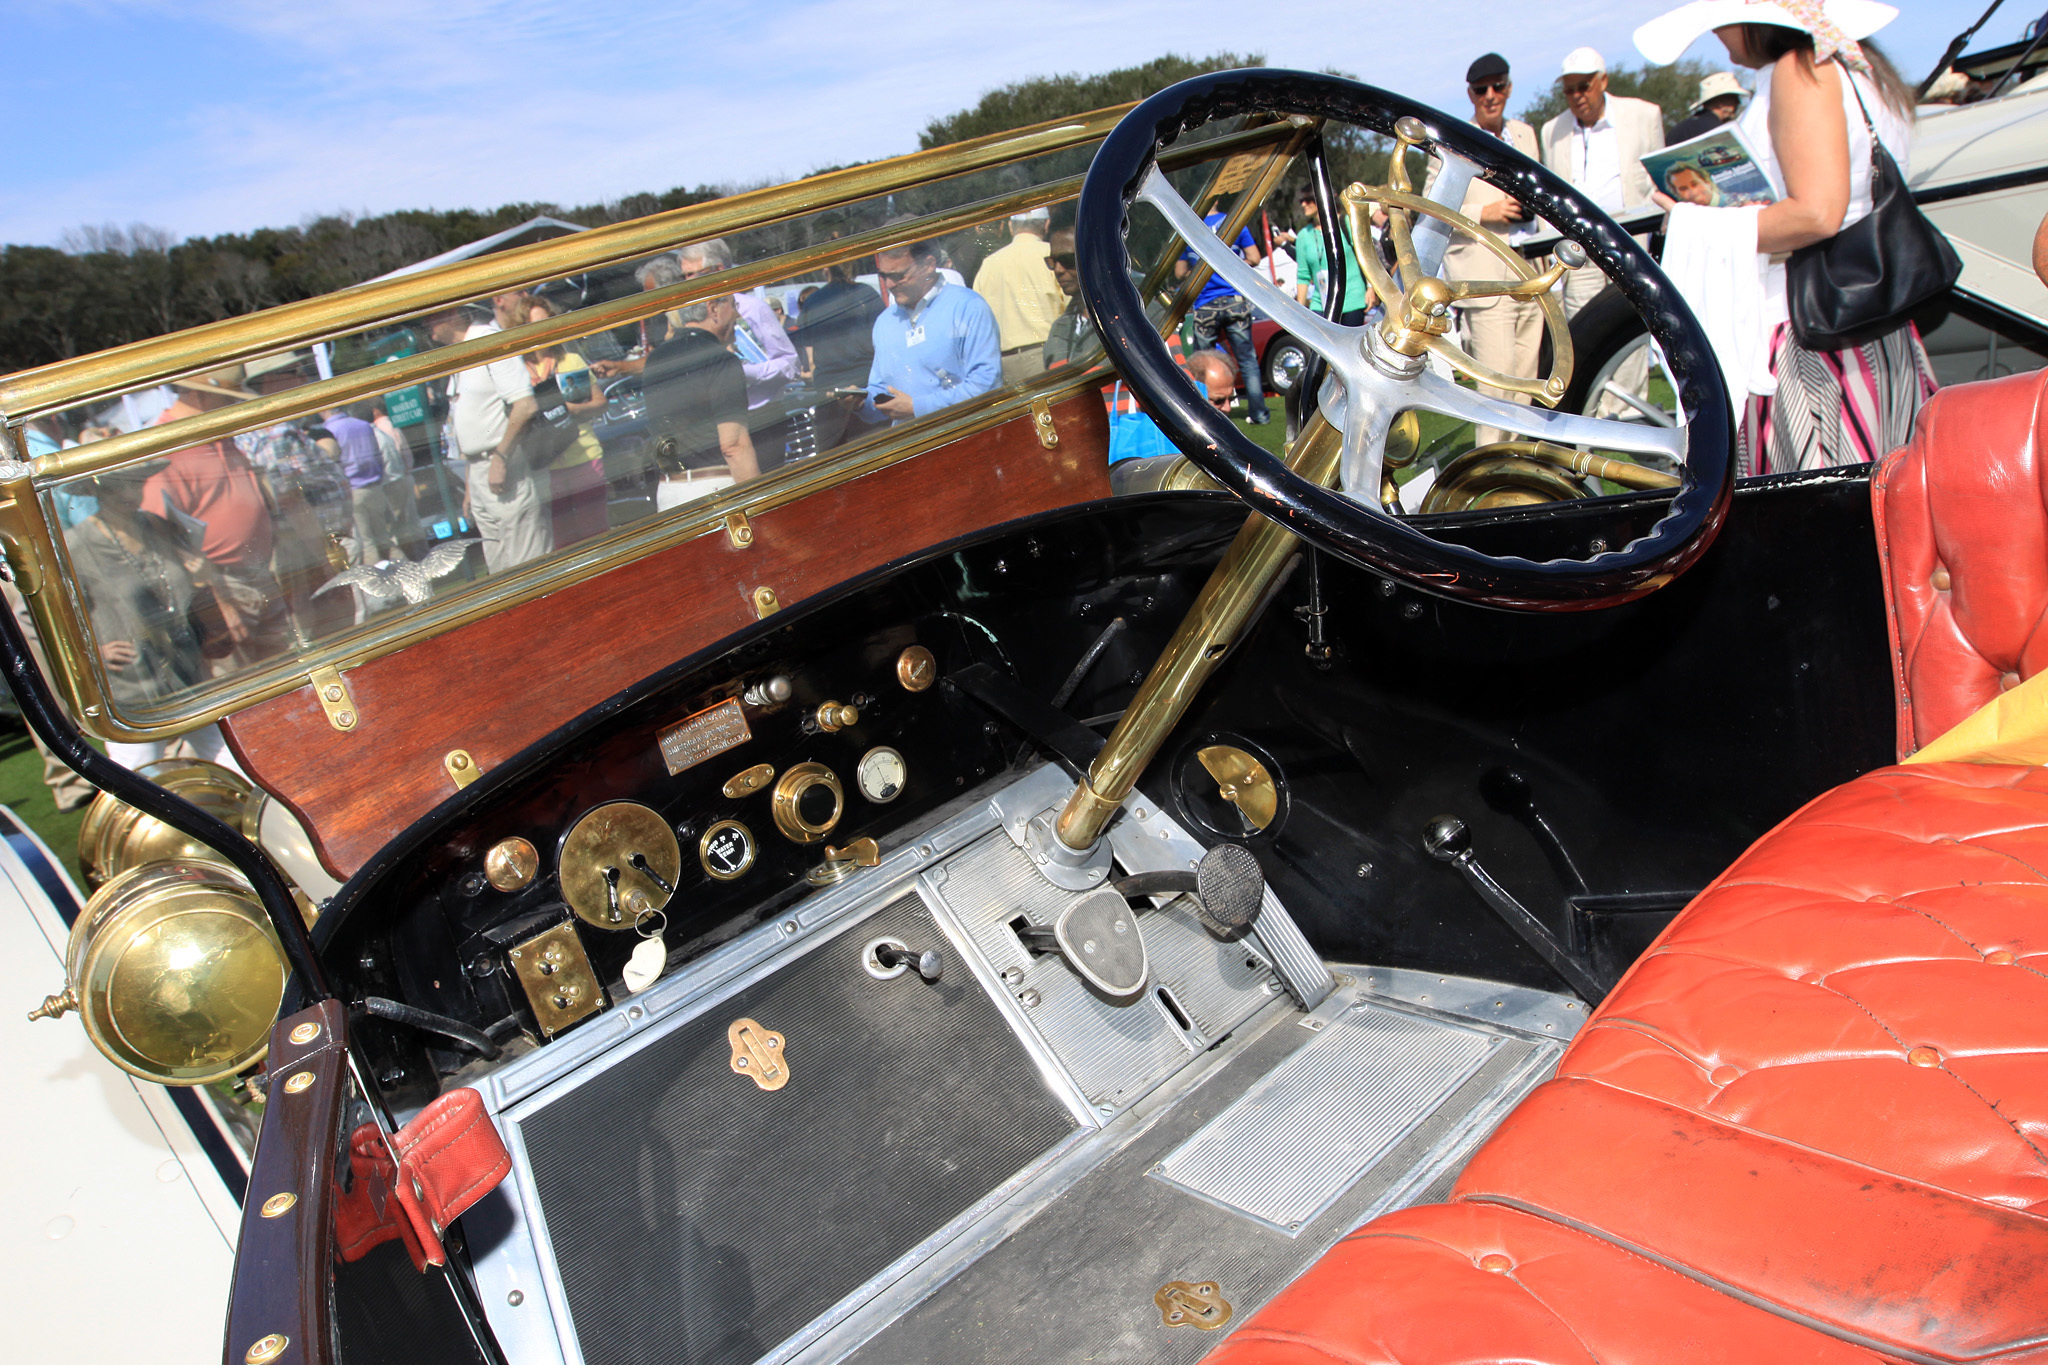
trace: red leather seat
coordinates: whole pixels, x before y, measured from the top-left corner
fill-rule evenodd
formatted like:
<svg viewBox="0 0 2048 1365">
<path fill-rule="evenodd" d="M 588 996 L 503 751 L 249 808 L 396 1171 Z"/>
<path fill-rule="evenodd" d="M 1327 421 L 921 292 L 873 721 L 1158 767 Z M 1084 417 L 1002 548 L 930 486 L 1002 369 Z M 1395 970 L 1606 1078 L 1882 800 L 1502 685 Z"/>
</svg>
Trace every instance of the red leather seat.
<svg viewBox="0 0 2048 1365">
<path fill-rule="evenodd" d="M 1912 443 L 1883 461 L 1872 478 L 1878 550 L 1884 567 L 1894 655 L 1899 758 L 1906 757 L 2048 662 L 2048 419 L 2048 369 L 1940 391 L 1922 410 Z"/>
<path fill-rule="evenodd" d="M 1551 1080 L 1532 1094 L 1468 1163 L 1449 1203 L 1401 1211 L 1350 1236 L 1209 1357 L 1216 1364 L 1869 1360 L 2048 1362 L 2048 776 L 2037 768 L 1933 764 L 1882 769 L 1819 797 L 1757 843 L 1680 916 L 1588 1021 Z M 1914 444 L 1886 460 L 1873 483 L 1900 679 L 1900 750 L 1909 753 L 2048 658 L 2047 375 L 1944 391 L 1925 409 Z"/>
</svg>

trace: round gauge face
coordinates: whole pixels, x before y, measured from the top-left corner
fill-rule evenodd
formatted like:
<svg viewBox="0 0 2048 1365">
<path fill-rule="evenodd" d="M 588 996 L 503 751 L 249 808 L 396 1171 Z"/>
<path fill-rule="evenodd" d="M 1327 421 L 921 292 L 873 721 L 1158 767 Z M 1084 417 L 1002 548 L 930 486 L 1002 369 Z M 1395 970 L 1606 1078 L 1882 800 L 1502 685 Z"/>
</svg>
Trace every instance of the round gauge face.
<svg viewBox="0 0 2048 1365">
<path fill-rule="evenodd" d="M 857 769 L 857 780 L 860 791 L 869 802 L 879 804 L 890 802 L 902 794 L 907 780 L 907 766 L 903 757 L 897 750 L 886 746 L 879 746 L 868 751 L 860 760 Z"/>
<path fill-rule="evenodd" d="M 706 830 L 699 843 L 700 862 L 707 875 L 716 880 L 727 881 L 740 877 L 754 864 L 757 849 L 754 837 L 746 825 L 736 820 L 725 820 L 716 823 Z"/>
</svg>

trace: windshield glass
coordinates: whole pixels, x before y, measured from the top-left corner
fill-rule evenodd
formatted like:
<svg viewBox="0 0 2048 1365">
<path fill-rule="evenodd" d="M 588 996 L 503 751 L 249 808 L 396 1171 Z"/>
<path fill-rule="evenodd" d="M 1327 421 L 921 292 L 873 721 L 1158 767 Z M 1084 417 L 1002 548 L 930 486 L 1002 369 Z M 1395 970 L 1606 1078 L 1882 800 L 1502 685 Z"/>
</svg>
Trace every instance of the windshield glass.
<svg viewBox="0 0 2048 1365">
<path fill-rule="evenodd" d="M 1100 340 L 1074 301 L 1073 200 L 1095 142 L 940 179 L 863 167 L 876 191 L 813 212 L 789 212 L 784 189 L 682 210 L 662 250 L 563 269 L 560 263 L 613 228 L 514 250 L 556 263 L 484 293 L 367 325 L 352 325 L 348 302 L 379 283 L 331 296 L 338 325 L 323 339 L 133 387 L 37 415 L 27 432 L 37 497 L 66 599 L 74 698 L 102 732 L 167 732 L 304 683 L 308 667 L 350 665 L 717 525 L 730 513 L 805 492 L 941 438 L 967 414 L 1071 387 L 1071 375 L 1101 362 Z M 1284 124 L 1246 132 L 1233 121 L 1183 139 L 1165 164 L 1184 196 L 1242 216 L 1273 186 L 1300 131 Z M 1155 213 L 1138 210 L 1129 237 L 1159 324 L 1173 313 L 1179 245 Z M 409 277 L 422 287 L 480 262 L 448 262 Z M 716 237 L 690 228 L 739 221 Z"/>
</svg>

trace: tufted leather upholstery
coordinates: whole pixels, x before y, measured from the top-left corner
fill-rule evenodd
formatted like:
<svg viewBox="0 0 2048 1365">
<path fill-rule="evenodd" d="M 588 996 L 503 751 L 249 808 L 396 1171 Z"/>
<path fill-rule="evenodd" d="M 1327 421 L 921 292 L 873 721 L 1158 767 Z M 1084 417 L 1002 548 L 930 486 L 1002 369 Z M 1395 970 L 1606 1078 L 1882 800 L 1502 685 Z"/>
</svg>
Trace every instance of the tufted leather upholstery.
<svg viewBox="0 0 2048 1365">
<path fill-rule="evenodd" d="M 1913 441 L 1880 463 L 1872 482 L 1877 540 L 1886 578 L 1898 711 L 1898 756 L 1906 757 L 2048 662 L 2048 390 L 2048 370 L 1941 390 L 1922 408 Z"/>
<path fill-rule="evenodd" d="M 1210 1357 L 1218 1365 L 1368 1362 L 1864 1359 L 2048 1361 L 2048 776 L 2033 768 L 1935 764 L 1879 770 L 1815 800 L 1754 846 L 1681 915 L 1596 1012 L 1549 1081 L 1523 1103 L 1466 1167 L 1450 1204 L 1410 1210 L 1349 1238 Z"/>
</svg>

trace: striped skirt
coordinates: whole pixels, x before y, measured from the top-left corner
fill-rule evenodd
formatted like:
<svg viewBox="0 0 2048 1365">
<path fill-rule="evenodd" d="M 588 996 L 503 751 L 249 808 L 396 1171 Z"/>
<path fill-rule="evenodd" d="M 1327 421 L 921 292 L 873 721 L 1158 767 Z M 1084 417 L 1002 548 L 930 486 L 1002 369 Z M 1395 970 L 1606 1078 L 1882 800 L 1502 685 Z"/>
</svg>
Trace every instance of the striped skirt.
<svg viewBox="0 0 2048 1365">
<path fill-rule="evenodd" d="M 1870 462 L 1907 443 L 1920 407 L 1938 386 L 1916 328 L 1910 323 L 1871 342 L 1840 351 L 1813 352 L 1799 345 L 1789 324 L 1780 324 L 1772 338 L 1770 358 L 1778 389 L 1776 395 L 1750 395 L 1738 435 L 1738 470 L 1744 475 L 1774 474 Z"/>
</svg>

